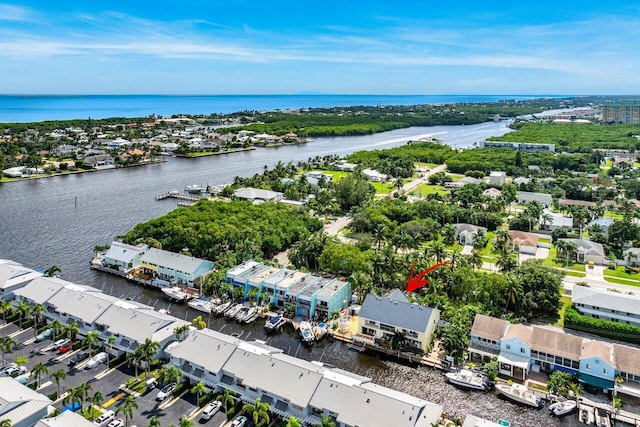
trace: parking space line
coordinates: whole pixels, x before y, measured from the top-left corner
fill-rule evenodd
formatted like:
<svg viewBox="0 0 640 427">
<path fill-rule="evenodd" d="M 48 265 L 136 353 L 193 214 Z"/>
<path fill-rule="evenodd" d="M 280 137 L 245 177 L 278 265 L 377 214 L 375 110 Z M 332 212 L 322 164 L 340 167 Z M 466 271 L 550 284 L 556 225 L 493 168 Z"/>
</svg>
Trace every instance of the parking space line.
<svg viewBox="0 0 640 427">
<path fill-rule="evenodd" d="M 78 350 L 68 352 L 53 359 L 57 362 L 60 362 L 70 357 L 81 350 L 82 349 L 78 349 Z"/>
<path fill-rule="evenodd" d="M 103 408 L 107 408 L 114 403 L 126 395 L 126 393 L 121 393 L 104 403 L 102 405 Z"/>
<path fill-rule="evenodd" d="M 29 345 L 33 343 L 34 341 L 35 343 L 35 338 L 32 338 L 28 340 L 23 342 L 22 345 Z"/>
<path fill-rule="evenodd" d="M 30 330 L 33 328 L 27 328 L 29 329 L 19 330 L 11 334 L 8 336 L 13 338 L 17 336 L 18 335 L 22 334 L 22 333 Z"/>
<path fill-rule="evenodd" d="M 179 400 L 179 399 L 190 390 L 186 389 L 180 394 L 180 395 L 168 401 L 167 401 L 159 406 L 159 409 L 163 409 L 163 410 L 169 407 Z"/>
<path fill-rule="evenodd" d="M 103 378 L 127 362 L 123 362 L 118 365 L 113 367 L 114 368 L 107 369 L 104 371 L 98 374 L 94 377 L 97 380 L 99 380 Z"/>
<path fill-rule="evenodd" d="M 48 381 L 44 383 L 39 386 L 37 390 L 43 389 L 44 388 L 52 384 L 52 382 L 50 381 Z"/>
</svg>

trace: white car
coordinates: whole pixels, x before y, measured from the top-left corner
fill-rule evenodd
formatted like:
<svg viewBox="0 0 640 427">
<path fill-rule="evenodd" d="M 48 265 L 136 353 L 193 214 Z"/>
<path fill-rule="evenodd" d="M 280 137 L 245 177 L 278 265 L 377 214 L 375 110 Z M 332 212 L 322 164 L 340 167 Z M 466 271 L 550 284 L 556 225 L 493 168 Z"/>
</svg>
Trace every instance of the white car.
<svg viewBox="0 0 640 427">
<path fill-rule="evenodd" d="M 108 427 L 120 427 L 124 426 L 124 421 L 121 419 L 117 419 L 112 421 L 108 424 Z"/>
<path fill-rule="evenodd" d="M 243 427 L 245 426 L 247 422 L 247 418 L 245 416 L 241 415 L 234 419 L 231 425 L 231 427 Z"/>
<path fill-rule="evenodd" d="M 103 427 L 108 425 L 115 417 L 115 412 L 111 410 L 110 410 L 108 411 L 107 411 L 101 415 L 95 420 L 93 424 L 97 426 Z"/>
<path fill-rule="evenodd" d="M 211 401 L 205 408 L 202 413 L 202 419 L 207 420 L 208 420 L 214 415 L 218 412 L 221 407 L 221 402 L 217 401 Z"/>
<path fill-rule="evenodd" d="M 107 358 L 107 353 L 105 352 L 100 352 L 92 357 L 87 363 L 85 366 L 85 369 L 92 369 L 101 363 L 106 362 Z"/>
<path fill-rule="evenodd" d="M 5 369 L 3 373 L 8 376 L 10 376 L 15 373 L 19 375 L 23 374 L 27 372 L 27 367 L 25 366 L 18 366 L 14 364 L 14 365 L 9 367 Z"/>
<path fill-rule="evenodd" d="M 166 386 L 157 393 L 156 400 L 158 401 L 162 401 L 172 394 L 175 389 L 178 385 L 175 383 L 170 383 L 170 384 Z"/>
<path fill-rule="evenodd" d="M 71 343 L 72 342 L 68 339 L 62 339 L 55 341 L 54 346 L 55 349 L 57 350 Z"/>
</svg>

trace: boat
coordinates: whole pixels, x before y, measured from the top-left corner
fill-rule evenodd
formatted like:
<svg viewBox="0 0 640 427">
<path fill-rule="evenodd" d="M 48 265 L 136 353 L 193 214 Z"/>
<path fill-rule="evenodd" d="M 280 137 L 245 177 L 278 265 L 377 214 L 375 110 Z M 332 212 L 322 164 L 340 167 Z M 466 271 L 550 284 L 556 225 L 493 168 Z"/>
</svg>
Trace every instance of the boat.
<svg viewBox="0 0 640 427">
<path fill-rule="evenodd" d="M 252 309 L 253 311 L 248 314 L 247 315 L 242 321 L 244 323 L 251 323 L 256 320 L 259 316 L 259 310 L 257 309 Z"/>
<path fill-rule="evenodd" d="M 449 372 L 445 374 L 449 382 L 454 385 L 462 388 L 476 390 L 485 391 L 488 386 L 488 382 L 486 376 L 468 369 L 462 369 L 456 372 Z"/>
<path fill-rule="evenodd" d="M 225 317 L 230 318 L 234 318 L 243 307 L 243 305 L 239 303 L 237 303 L 230 308 L 224 313 Z"/>
<path fill-rule="evenodd" d="M 212 309 L 212 313 L 217 315 L 221 315 L 224 313 L 231 307 L 232 303 L 233 302 L 229 301 L 219 305 Z"/>
<path fill-rule="evenodd" d="M 185 301 L 189 298 L 189 294 L 181 288 L 177 286 L 169 287 L 161 288 L 161 291 L 168 297 L 179 302 Z"/>
<path fill-rule="evenodd" d="M 187 193 L 198 194 L 202 193 L 203 189 L 202 186 L 195 184 L 193 185 L 188 185 L 186 188 Z"/>
<path fill-rule="evenodd" d="M 564 400 L 566 401 L 561 401 L 553 403 L 549 407 L 549 411 L 554 415 L 560 417 L 573 413 L 577 408 L 577 400 Z"/>
<path fill-rule="evenodd" d="M 329 327 L 330 326 L 326 323 L 320 323 L 313 327 L 314 336 L 315 335 L 315 340 L 319 341 L 325 336 L 328 331 Z"/>
<path fill-rule="evenodd" d="M 241 322 L 243 321 L 243 320 L 247 315 L 251 309 L 250 307 L 242 306 L 235 316 L 233 316 L 235 319 Z"/>
<path fill-rule="evenodd" d="M 515 383 L 510 385 L 506 384 L 498 384 L 495 386 L 498 393 L 515 402 L 524 404 L 532 407 L 539 408 L 542 406 L 542 399 L 537 396 L 526 387 Z"/>
<path fill-rule="evenodd" d="M 315 338 L 312 327 L 311 323 L 307 321 L 304 321 L 300 322 L 299 328 L 302 339 L 303 344 L 310 345 L 312 345 L 315 340 Z"/>
<path fill-rule="evenodd" d="M 267 332 L 267 333 L 276 331 L 280 329 L 286 322 L 286 320 L 284 317 L 280 315 L 276 315 L 268 319 L 265 323 L 264 327 Z"/>
<path fill-rule="evenodd" d="M 204 299 L 195 299 L 187 302 L 188 306 L 196 310 L 210 314 L 211 313 L 214 306 L 214 305 L 211 301 Z"/>
<path fill-rule="evenodd" d="M 611 421 L 608 413 L 605 409 L 601 408 L 595 408 L 595 425 L 598 427 L 611 427 Z"/>
</svg>

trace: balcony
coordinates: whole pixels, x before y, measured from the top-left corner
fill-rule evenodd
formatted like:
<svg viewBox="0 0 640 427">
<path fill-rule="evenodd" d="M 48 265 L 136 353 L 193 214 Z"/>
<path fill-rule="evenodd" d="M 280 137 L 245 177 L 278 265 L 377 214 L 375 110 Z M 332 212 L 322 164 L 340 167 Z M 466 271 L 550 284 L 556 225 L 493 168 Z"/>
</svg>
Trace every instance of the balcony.
<svg viewBox="0 0 640 427">
<path fill-rule="evenodd" d="M 473 350 L 477 350 L 481 352 L 488 353 L 492 355 L 496 355 L 497 356 L 500 352 L 499 346 L 495 346 L 488 344 L 481 343 L 477 341 L 471 341 L 469 345 L 469 348 Z"/>
</svg>

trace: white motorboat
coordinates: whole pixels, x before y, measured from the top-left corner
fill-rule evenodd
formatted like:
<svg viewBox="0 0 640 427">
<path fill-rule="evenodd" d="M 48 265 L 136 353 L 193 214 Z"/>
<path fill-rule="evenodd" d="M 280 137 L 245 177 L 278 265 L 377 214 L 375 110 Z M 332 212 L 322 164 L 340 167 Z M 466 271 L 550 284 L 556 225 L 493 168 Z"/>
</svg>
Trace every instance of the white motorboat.
<svg viewBox="0 0 640 427">
<path fill-rule="evenodd" d="M 549 411 L 556 416 L 561 417 L 573 413 L 577 408 L 577 400 L 565 400 L 567 401 L 555 402 L 549 406 Z"/>
<path fill-rule="evenodd" d="M 202 186 L 196 184 L 194 185 L 189 185 L 186 187 L 186 191 L 193 194 L 197 194 L 202 193 L 203 189 Z"/>
<path fill-rule="evenodd" d="M 243 309 L 236 317 L 236 319 L 240 322 L 245 323 L 249 323 L 256 319 L 259 311 L 252 307 L 253 308 Z"/>
<path fill-rule="evenodd" d="M 212 313 L 218 315 L 220 315 L 224 313 L 231 307 L 232 303 L 233 302 L 229 301 L 219 305 L 212 309 Z"/>
<path fill-rule="evenodd" d="M 315 337 L 311 323 L 307 321 L 301 321 L 300 324 L 299 328 L 302 339 L 303 344 L 310 345 L 312 345 L 315 340 Z"/>
<path fill-rule="evenodd" d="M 195 299 L 187 302 L 188 306 L 196 310 L 210 314 L 212 310 L 215 305 L 210 301 L 205 299 Z"/>
<path fill-rule="evenodd" d="M 541 407 L 542 403 L 541 398 L 537 396 L 525 386 L 515 383 L 510 385 L 506 384 L 498 384 L 495 386 L 498 393 L 515 402 L 537 408 Z"/>
<path fill-rule="evenodd" d="M 611 427 L 611 421 L 609 415 L 605 409 L 601 408 L 595 408 L 595 425 L 598 427 Z"/>
<path fill-rule="evenodd" d="M 247 315 L 251 309 L 250 307 L 242 306 L 240 310 L 238 311 L 234 317 L 234 318 L 240 322 L 242 322 Z"/>
<path fill-rule="evenodd" d="M 230 308 L 224 313 L 225 317 L 230 318 L 234 318 L 243 307 L 243 305 L 239 303 L 237 303 Z"/>
<path fill-rule="evenodd" d="M 463 388 L 483 391 L 487 389 L 488 384 L 487 379 L 484 375 L 481 374 L 468 369 L 462 369 L 458 371 L 446 373 L 445 375 L 450 383 L 456 386 Z"/>
<path fill-rule="evenodd" d="M 187 300 L 190 295 L 181 288 L 177 286 L 169 287 L 161 288 L 161 291 L 168 297 L 173 300 L 181 302 Z"/>
<path fill-rule="evenodd" d="M 253 312 L 248 314 L 243 320 L 243 323 L 251 323 L 256 320 L 259 316 L 259 310 L 255 309 L 254 310 Z"/>
<path fill-rule="evenodd" d="M 286 318 L 282 316 L 278 315 L 272 317 L 265 322 L 264 328 L 266 329 L 267 333 L 272 332 L 273 332 L 280 329 L 286 322 Z"/>
</svg>

